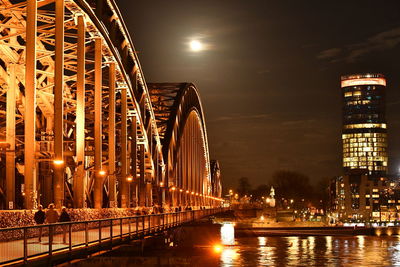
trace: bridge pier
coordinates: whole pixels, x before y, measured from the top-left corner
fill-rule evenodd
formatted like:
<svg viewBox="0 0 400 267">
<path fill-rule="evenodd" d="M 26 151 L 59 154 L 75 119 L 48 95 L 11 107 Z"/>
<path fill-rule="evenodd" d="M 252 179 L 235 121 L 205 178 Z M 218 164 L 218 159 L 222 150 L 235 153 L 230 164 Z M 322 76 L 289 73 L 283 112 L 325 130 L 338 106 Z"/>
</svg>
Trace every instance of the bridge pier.
<svg viewBox="0 0 400 267">
<path fill-rule="evenodd" d="M 37 194 L 36 181 L 36 162 L 35 158 L 36 150 L 36 125 L 35 127 L 36 119 L 36 50 L 37 28 L 37 0 L 27 0 L 27 25 L 30 25 L 26 29 L 25 76 L 25 104 L 24 117 L 25 123 L 24 130 L 24 158 L 25 162 L 24 171 L 24 182 L 25 188 L 24 192 L 25 196 L 25 208 L 32 209 L 36 207 Z"/>
<path fill-rule="evenodd" d="M 7 90 L 6 101 L 6 109 L 7 113 L 6 122 L 6 142 L 8 145 L 6 155 L 6 209 L 15 209 L 15 143 L 16 131 L 15 127 L 16 107 L 16 88 L 18 85 L 15 74 L 16 68 L 16 64 L 10 64 L 9 67 L 9 76 L 10 74 L 9 85 Z"/>
<path fill-rule="evenodd" d="M 77 165 L 73 183 L 74 195 L 74 208 L 83 208 L 85 205 L 86 172 L 85 169 L 85 68 L 85 54 L 86 28 L 84 16 L 78 14 L 77 21 L 78 26 L 77 33 L 78 33 L 77 40 L 77 86 L 76 99 L 77 103 L 76 108 L 76 156 Z"/>
<path fill-rule="evenodd" d="M 94 38 L 95 45 L 94 52 L 94 75 L 95 79 L 94 88 L 94 180 L 93 197 L 94 207 L 98 209 L 102 208 L 103 196 L 103 182 L 105 174 L 105 170 L 102 169 L 102 38 Z"/>
<path fill-rule="evenodd" d="M 127 89 L 123 87 L 120 91 L 121 95 L 121 142 L 120 140 L 121 146 L 121 174 L 119 182 L 120 202 L 121 208 L 126 208 L 128 205 L 128 186 L 127 182 L 128 172 L 128 156 L 127 137 L 128 139 L 127 132 Z"/>
</svg>

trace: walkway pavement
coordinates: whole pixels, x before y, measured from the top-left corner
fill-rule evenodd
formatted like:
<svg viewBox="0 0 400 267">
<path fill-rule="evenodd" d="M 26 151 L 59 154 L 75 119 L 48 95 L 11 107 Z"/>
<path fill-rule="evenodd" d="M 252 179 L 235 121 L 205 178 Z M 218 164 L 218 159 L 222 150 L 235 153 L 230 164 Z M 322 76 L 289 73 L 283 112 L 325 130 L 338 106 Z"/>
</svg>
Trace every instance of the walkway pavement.
<svg viewBox="0 0 400 267">
<path fill-rule="evenodd" d="M 10 261 L 12 261 L 24 258 L 24 239 L 5 242 L 0 242 L 0 264 Z M 43 254 L 49 254 L 49 237 L 46 233 L 42 238 L 40 243 L 37 237 L 27 238 L 27 257 Z M 136 228 L 136 223 L 133 219 L 130 225 L 126 222 L 121 225 L 113 225 L 112 232 L 113 240 L 121 238 L 121 230 L 123 235 L 129 234 L 129 226 L 133 237 L 138 231 L 140 235 L 143 228 L 141 219 L 139 220 L 139 224 Z M 52 250 L 54 252 L 62 250 L 69 250 L 69 232 L 67 230 L 65 243 L 63 240 L 63 233 L 58 233 L 53 235 Z M 86 245 L 86 231 L 84 230 L 71 231 L 71 246 L 72 248 Z M 88 241 L 89 245 L 92 243 L 99 243 L 99 235 L 100 231 L 98 226 L 95 228 L 88 229 Z M 101 238 L 103 242 L 109 240 L 110 240 L 111 226 L 101 226 Z M 39 232 L 38 227 L 33 229 L 29 229 L 29 236 L 37 236 Z M 151 228 L 160 226 L 160 220 L 153 220 L 157 218 L 153 218 Z M 148 216 L 145 221 L 145 233 L 148 233 Z M 62 227 L 64 226 L 59 225 L 55 227 L 57 232 L 62 232 Z M 8 230 L 15 232 L 15 234 L 20 234 L 24 231 L 20 229 L 18 230 Z M 48 232 L 48 226 L 44 226 L 42 230 Z M 68 225 L 64 225 L 68 230 Z M 107 224 L 103 220 L 103 224 Z M 118 220 L 113 223 L 116 223 L 120 220 Z"/>
</svg>

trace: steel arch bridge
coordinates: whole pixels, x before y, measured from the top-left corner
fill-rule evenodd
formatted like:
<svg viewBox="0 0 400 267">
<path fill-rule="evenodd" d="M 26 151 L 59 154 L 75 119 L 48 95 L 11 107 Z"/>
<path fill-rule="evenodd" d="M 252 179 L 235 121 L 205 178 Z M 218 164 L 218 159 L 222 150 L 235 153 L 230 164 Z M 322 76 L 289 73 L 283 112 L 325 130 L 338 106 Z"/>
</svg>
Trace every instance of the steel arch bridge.
<svg viewBox="0 0 400 267">
<path fill-rule="evenodd" d="M 191 83 L 169 83 L 147 84 L 131 39 L 114 0 L 0 0 L 0 140 L 0 203 L 3 209 L 34 208 L 39 204 L 55 203 L 58 207 L 69 204 L 76 208 L 91 207 L 95 208 L 163 205 L 176 206 L 220 206 L 221 186 L 219 173 L 213 173 L 210 164 L 205 120 L 197 88 Z"/>
</svg>

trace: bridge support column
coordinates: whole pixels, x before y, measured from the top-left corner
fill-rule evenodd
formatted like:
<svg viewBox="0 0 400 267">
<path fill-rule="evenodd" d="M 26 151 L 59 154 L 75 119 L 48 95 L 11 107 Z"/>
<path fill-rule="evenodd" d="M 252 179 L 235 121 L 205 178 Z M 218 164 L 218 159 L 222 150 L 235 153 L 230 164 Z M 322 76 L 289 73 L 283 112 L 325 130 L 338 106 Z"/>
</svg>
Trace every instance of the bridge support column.
<svg viewBox="0 0 400 267">
<path fill-rule="evenodd" d="M 17 86 L 15 73 L 16 69 L 15 64 L 9 64 L 9 81 L 7 93 L 6 98 L 6 137 L 6 142 L 8 145 L 6 155 L 6 209 L 15 209 L 15 127 L 16 105 L 16 86 Z"/>
<path fill-rule="evenodd" d="M 127 114 L 127 89 L 125 88 L 121 90 L 121 172 L 119 192 L 121 196 L 121 208 L 126 208 L 128 201 L 128 186 L 127 182 L 128 170 L 128 165 L 127 160 L 128 156 L 127 152 L 127 119 L 128 121 Z"/>
<path fill-rule="evenodd" d="M 144 206 L 146 205 L 146 201 L 145 182 L 145 148 L 143 144 L 139 145 L 139 163 L 140 173 L 138 190 L 139 192 L 139 206 L 143 207 Z"/>
<path fill-rule="evenodd" d="M 116 158 L 115 153 L 116 143 L 115 138 L 116 140 L 115 133 L 115 100 L 116 102 L 115 93 L 115 63 L 110 63 L 109 68 L 109 104 L 108 137 L 109 144 L 108 146 L 108 150 L 109 186 L 109 204 L 111 208 L 117 207 L 116 190 L 116 179 L 115 168 Z"/>
<path fill-rule="evenodd" d="M 104 182 L 104 170 L 102 170 L 102 105 L 102 42 L 101 38 L 95 38 L 95 58 L 94 63 L 95 67 L 95 85 L 94 106 L 95 110 L 94 115 L 94 138 L 95 148 L 94 159 L 95 163 L 94 188 L 94 208 L 102 208 L 103 180 Z"/>
<path fill-rule="evenodd" d="M 35 125 L 36 121 L 36 49 L 37 27 L 37 0 L 27 0 L 26 45 L 26 50 L 25 55 L 26 60 L 25 73 L 25 95 L 24 134 L 25 138 L 24 157 L 25 161 L 24 172 L 25 196 L 25 209 L 31 209 L 35 208 L 37 199 L 36 182 L 36 163 L 35 159 L 36 145 L 36 139 L 35 137 L 36 129 Z"/>
<path fill-rule="evenodd" d="M 76 124 L 76 154 L 77 168 L 74 180 L 74 204 L 76 208 L 83 208 L 85 204 L 86 172 L 85 171 L 85 31 L 86 33 L 84 16 L 80 15 L 78 17 L 78 28 L 77 51 L 77 97 Z"/>
<path fill-rule="evenodd" d="M 130 191 L 132 192 L 130 201 L 132 201 L 134 206 L 137 206 L 137 188 L 138 184 L 137 179 L 137 120 L 136 116 L 132 116 L 131 129 L 131 149 L 130 153 L 131 161 L 131 174 L 133 178 L 132 184 L 131 182 L 130 185 L 133 189 Z"/>
<path fill-rule="evenodd" d="M 146 206 L 148 207 L 152 206 L 153 202 L 152 195 L 152 184 L 149 182 L 147 182 L 145 186 L 146 186 Z"/>
<path fill-rule="evenodd" d="M 54 186 L 53 190 L 54 196 L 54 201 L 57 208 L 61 208 L 64 203 L 64 172 L 65 166 L 63 154 L 63 126 L 64 122 L 63 113 L 64 105 L 63 98 L 64 76 L 64 7 L 64 0 L 56 0 L 55 35 L 55 61 L 54 94 L 54 153 L 55 157 L 54 172 Z"/>
</svg>

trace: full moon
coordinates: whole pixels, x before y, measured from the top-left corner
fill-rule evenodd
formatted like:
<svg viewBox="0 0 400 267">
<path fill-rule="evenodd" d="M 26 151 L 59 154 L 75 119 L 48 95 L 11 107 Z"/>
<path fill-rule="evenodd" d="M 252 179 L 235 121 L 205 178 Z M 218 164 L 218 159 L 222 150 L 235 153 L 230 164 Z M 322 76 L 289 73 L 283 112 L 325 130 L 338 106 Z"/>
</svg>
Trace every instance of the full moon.
<svg viewBox="0 0 400 267">
<path fill-rule="evenodd" d="M 203 47 L 202 43 L 197 40 L 194 40 L 190 42 L 190 46 L 191 50 L 197 52 L 202 50 L 203 48 Z"/>
</svg>

